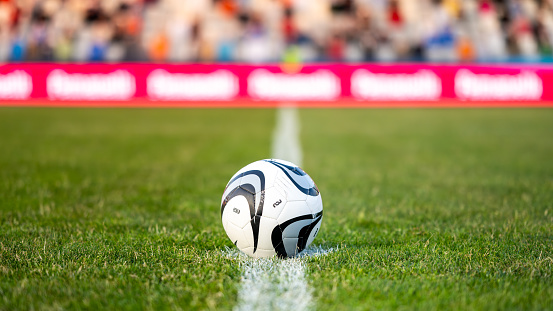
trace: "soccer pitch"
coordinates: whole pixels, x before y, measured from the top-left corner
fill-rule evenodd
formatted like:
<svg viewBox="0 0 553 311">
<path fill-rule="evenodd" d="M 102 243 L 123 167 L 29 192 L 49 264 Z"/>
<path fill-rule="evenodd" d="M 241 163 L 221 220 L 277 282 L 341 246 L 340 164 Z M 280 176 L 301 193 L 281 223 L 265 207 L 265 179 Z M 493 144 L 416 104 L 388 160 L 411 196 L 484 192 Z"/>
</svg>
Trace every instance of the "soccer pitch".
<svg viewBox="0 0 553 311">
<path fill-rule="evenodd" d="M 0 121 L 0 310 L 61 309 L 163 310 L 168 309 L 231 309 L 236 307 L 242 272 L 239 260 L 227 254 L 234 247 L 225 235 L 220 218 L 220 199 L 227 181 L 238 169 L 251 162 L 270 157 L 275 117 L 275 109 L 123 109 L 1 108 Z M 389 309 L 457 310 L 553 309 L 553 109 L 305 109 L 299 111 L 304 170 L 316 181 L 323 197 L 324 219 L 314 246 L 338 249 L 326 255 L 305 258 L 306 276 L 313 295 L 313 310 Z"/>
</svg>

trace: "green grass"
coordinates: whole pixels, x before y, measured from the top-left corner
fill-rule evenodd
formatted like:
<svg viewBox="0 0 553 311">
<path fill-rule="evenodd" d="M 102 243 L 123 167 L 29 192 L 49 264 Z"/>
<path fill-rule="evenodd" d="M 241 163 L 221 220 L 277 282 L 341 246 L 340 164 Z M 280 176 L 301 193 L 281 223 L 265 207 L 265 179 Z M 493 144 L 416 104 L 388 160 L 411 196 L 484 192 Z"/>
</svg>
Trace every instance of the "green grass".
<svg viewBox="0 0 553 311">
<path fill-rule="evenodd" d="M 241 270 L 236 262 L 221 255 L 221 249 L 232 246 L 220 223 L 220 197 L 226 183 L 235 171 L 253 160 L 269 157 L 275 113 L 269 109 L 186 110 L 1 108 L 0 113 L 0 310 L 61 309 L 230 309 L 235 305 Z M 474 110 L 329 110 L 301 110 L 304 168 L 316 181 L 324 198 L 325 216 L 317 244 L 341 249 L 327 256 L 306 259 L 309 276 L 318 309 L 405 309 L 438 310 L 553 309 L 553 110 L 542 109 Z"/>
<path fill-rule="evenodd" d="M 553 309 L 553 110 L 441 110 L 357 111 L 338 112 L 328 111 L 310 111 L 304 114 L 304 148 L 306 152 L 306 169 L 319 184 L 325 205 L 324 244 L 344 244 L 343 251 L 321 259 L 314 259 L 309 267 L 316 295 L 321 307 L 327 305 L 334 309 L 406 309 L 435 310 Z"/>
<path fill-rule="evenodd" d="M 229 244 L 220 222 L 220 198 L 226 183 L 239 167 L 268 154 L 275 113 L 269 110 L 231 112 L 222 110 L 76 110 L 1 109 L 0 114 L 0 140 L 2 144 L 0 155 L 0 226 L 0 309 L 10 310 L 17 309 L 180 309 L 230 308 L 234 304 L 240 273 L 239 267 L 219 255 L 219 250 Z"/>
</svg>

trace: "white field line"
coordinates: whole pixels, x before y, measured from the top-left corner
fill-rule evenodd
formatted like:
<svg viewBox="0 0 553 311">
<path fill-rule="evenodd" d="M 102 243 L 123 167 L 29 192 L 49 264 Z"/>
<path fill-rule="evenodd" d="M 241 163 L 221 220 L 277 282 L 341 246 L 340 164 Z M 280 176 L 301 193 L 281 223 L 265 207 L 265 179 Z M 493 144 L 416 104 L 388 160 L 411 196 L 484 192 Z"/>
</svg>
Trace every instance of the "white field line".
<svg viewBox="0 0 553 311">
<path fill-rule="evenodd" d="M 240 288 L 238 295 L 238 303 L 234 310 L 239 311 L 301 310 L 309 310 L 313 305 L 312 294 L 312 290 L 307 283 L 305 275 L 305 266 L 304 259 L 307 257 L 315 257 L 324 255 L 335 250 L 334 248 L 329 249 L 325 249 L 318 247 L 310 247 L 301 253 L 298 257 L 284 260 L 277 258 L 265 258 L 253 259 L 242 253 L 236 249 L 227 249 L 225 252 L 227 257 L 237 261 L 243 269 Z"/>
<path fill-rule="evenodd" d="M 293 107 L 280 107 L 277 112 L 277 120 L 275 129 L 273 134 L 272 153 L 272 157 L 278 159 L 289 161 L 299 166 L 302 166 L 303 155 L 301 148 L 299 135 L 300 129 L 298 113 L 297 108 Z"/>
<path fill-rule="evenodd" d="M 278 258 L 258 259 L 253 259 L 242 254 L 237 250 L 227 253 L 238 259 L 243 270 L 238 297 L 238 303 L 234 311 L 285 310 L 301 311 L 308 310 L 312 307 L 312 290 L 306 281 L 304 258 L 308 256 L 318 256 L 333 250 L 324 250 L 319 248 L 311 247 L 296 258 L 283 260 Z M 273 138 L 272 157 L 289 161 L 298 165 L 302 166 L 302 153 L 299 138 L 299 125 L 298 112 L 295 107 L 281 107 L 277 113 L 277 120 Z"/>
</svg>

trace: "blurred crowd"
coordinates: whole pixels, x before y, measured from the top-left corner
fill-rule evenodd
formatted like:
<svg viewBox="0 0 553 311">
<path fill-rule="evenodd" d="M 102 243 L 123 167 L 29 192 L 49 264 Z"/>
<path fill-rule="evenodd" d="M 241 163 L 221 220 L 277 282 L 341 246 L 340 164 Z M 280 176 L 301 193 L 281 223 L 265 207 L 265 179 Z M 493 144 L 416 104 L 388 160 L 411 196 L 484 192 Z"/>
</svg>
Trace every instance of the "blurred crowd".
<svg viewBox="0 0 553 311">
<path fill-rule="evenodd" d="M 503 1 L 481 0 L 0 0 L 0 61 L 103 61 L 208 62 L 212 61 L 256 63 L 260 62 L 361 61 L 507 61 L 512 59 L 539 60 L 551 58 L 553 54 L 553 0 L 507 0 Z"/>
</svg>

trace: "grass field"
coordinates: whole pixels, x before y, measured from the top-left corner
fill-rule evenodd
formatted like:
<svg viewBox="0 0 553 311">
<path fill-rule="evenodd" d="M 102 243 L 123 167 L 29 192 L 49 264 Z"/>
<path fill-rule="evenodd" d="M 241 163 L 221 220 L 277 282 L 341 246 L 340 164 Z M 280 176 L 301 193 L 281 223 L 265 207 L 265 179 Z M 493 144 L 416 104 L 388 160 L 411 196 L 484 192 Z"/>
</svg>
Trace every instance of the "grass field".
<svg viewBox="0 0 553 311">
<path fill-rule="evenodd" d="M 275 113 L 272 109 L 165 110 L 145 109 L 75 109 L 1 108 L 0 121 L 0 310 L 81 309 L 232 309 L 236 304 L 241 272 L 236 260 L 222 254 L 225 247 L 233 247 L 220 224 L 220 197 L 229 178 L 246 163 L 269 157 Z M 462 310 L 553 309 L 553 109 L 353 110 L 300 110 L 305 169 L 317 183 L 323 196 L 325 218 L 315 245 L 340 248 L 326 256 L 307 258 L 306 264 L 317 310 L 381 309 Z"/>
</svg>

